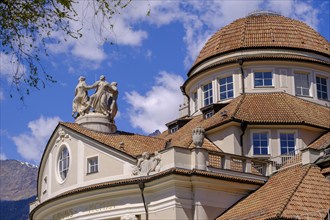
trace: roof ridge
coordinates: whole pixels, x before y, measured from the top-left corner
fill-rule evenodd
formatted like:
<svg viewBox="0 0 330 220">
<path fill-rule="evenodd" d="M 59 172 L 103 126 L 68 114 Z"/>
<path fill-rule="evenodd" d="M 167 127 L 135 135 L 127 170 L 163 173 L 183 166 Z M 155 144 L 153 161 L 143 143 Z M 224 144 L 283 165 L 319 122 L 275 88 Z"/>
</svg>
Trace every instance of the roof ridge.
<svg viewBox="0 0 330 220">
<path fill-rule="evenodd" d="M 91 132 L 94 132 L 98 134 L 105 135 L 112 135 L 121 134 L 126 135 L 124 134 L 129 135 L 135 135 L 143 137 L 152 138 L 152 139 L 165 140 L 164 138 L 159 137 L 155 136 L 151 136 L 135 133 L 119 130 L 117 130 L 117 132 L 112 134 L 100 132 L 94 131 L 86 128 L 74 122 L 59 122 L 59 124 L 66 126 L 64 127 L 69 127 L 66 124 L 76 125 L 82 128 L 83 129 L 87 130 Z"/>
<path fill-rule="evenodd" d="M 242 104 L 244 99 L 245 99 L 246 95 L 245 93 L 237 97 L 241 97 L 241 99 L 237 105 L 235 110 L 232 116 L 232 118 L 236 118 L 235 117 Z"/>
<path fill-rule="evenodd" d="M 270 33 L 271 39 L 274 43 L 275 42 L 274 35 L 273 25 L 270 25 Z M 269 18 L 267 15 L 265 18 L 268 24 L 270 24 Z"/>
<path fill-rule="evenodd" d="M 279 95 L 283 96 L 283 94 L 284 94 L 284 100 L 288 106 L 289 106 L 292 111 L 297 117 L 300 122 L 304 122 L 296 110 L 294 106 L 295 105 L 291 105 L 291 101 L 290 103 L 285 96 L 285 94 L 287 93 L 282 93 Z"/>
<path fill-rule="evenodd" d="M 244 47 L 245 36 L 244 32 L 245 34 L 247 27 L 248 19 L 245 19 L 244 25 L 242 31 L 241 30 L 242 38 L 240 40 L 240 44 L 239 42 L 240 47 Z"/>
<path fill-rule="evenodd" d="M 293 191 L 290 196 L 287 200 L 285 205 L 283 206 L 282 210 L 278 216 L 275 217 L 280 217 L 283 213 L 291 200 L 291 199 L 295 193 L 298 189 L 301 184 L 307 175 L 307 174 L 311 168 L 311 165 L 309 165 L 302 177 L 301 179 Z"/>
</svg>

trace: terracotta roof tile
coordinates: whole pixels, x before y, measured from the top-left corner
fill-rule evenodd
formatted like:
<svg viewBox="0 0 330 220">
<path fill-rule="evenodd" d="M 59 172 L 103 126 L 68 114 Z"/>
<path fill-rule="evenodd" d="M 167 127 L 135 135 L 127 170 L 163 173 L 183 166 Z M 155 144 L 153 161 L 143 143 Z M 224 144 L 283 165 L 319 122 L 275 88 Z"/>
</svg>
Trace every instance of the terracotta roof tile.
<svg viewBox="0 0 330 220">
<path fill-rule="evenodd" d="M 286 124 L 303 124 L 322 127 L 328 129 L 330 126 L 330 108 L 325 107 L 284 93 L 247 93 L 234 99 L 217 113 L 208 119 L 204 119 L 202 115 L 196 116 L 176 132 L 171 134 L 166 131 L 156 137 L 152 137 L 123 132 L 118 132 L 114 134 L 107 134 L 90 131 L 74 123 L 62 123 L 60 124 L 109 146 L 133 156 L 137 156 L 146 151 L 150 153 L 164 149 L 168 141 L 170 145 L 189 148 L 193 148 L 192 137 L 192 130 L 198 126 L 208 130 L 234 120 L 252 123 L 258 123 L 271 124 L 275 123 Z M 211 151 L 221 151 L 221 149 L 214 144 L 206 136 L 203 147 Z M 322 139 L 324 142 L 329 140 L 329 134 Z M 222 116 L 219 112 L 227 111 L 227 116 Z M 119 144 L 124 142 L 123 149 Z M 320 145 L 321 140 L 314 144 Z M 318 112 L 318 117 L 315 117 L 315 112 Z"/>
<path fill-rule="evenodd" d="M 314 51 L 328 55 L 330 54 L 330 45 L 328 41 L 317 32 L 306 24 L 302 22 L 279 15 L 262 14 L 260 15 L 253 15 L 241 18 L 224 27 L 215 33 L 206 43 L 195 62 L 194 65 L 206 59 L 215 55 L 239 49 L 262 47 L 275 48 L 293 48 Z"/>
<path fill-rule="evenodd" d="M 301 166 L 303 165 L 297 165 L 278 172 L 271 177 L 266 184 L 244 199 L 239 202 L 220 216 L 217 220 L 252 219 L 271 219 L 275 218 L 302 219 L 324 219 L 330 206 L 330 182 L 320 173 L 320 168 L 312 165 Z"/>
<path fill-rule="evenodd" d="M 175 133 L 169 134 L 168 131 L 163 132 L 159 137 L 163 138 L 169 141 L 170 141 L 171 145 L 174 146 L 193 148 L 194 146 L 192 142 L 192 130 L 198 126 L 202 126 L 203 128 L 202 124 L 204 120 L 202 115 L 200 115 L 195 117 L 191 120 L 185 125 L 177 131 Z M 209 139 L 205 138 L 203 146 L 205 148 L 212 151 L 221 151 L 216 145 L 212 143 Z"/>
<path fill-rule="evenodd" d="M 75 123 L 69 123 L 61 122 L 60 124 L 65 127 L 69 128 L 97 141 L 108 146 L 133 156 L 137 156 L 142 154 L 143 152 L 147 152 L 152 153 L 164 149 L 166 142 L 165 140 L 160 138 L 154 137 L 145 136 L 131 133 L 123 132 L 118 131 L 117 133 L 113 134 L 108 134 L 97 132 L 92 131 L 85 128 Z M 123 144 L 121 147 L 121 142 Z"/>
<path fill-rule="evenodd" d="M 324 149 L 330 146 L 330 132 L 328 132 L 322 135 L 309 145 L 308 148 L 316 149 L 319 150 Z"/>
<path fill-rule="evenodd" d="M 325 167 L 327 168 L 323 168 L 321 171 L 321 172 L 323 175 L 328 174 L 330 173 L 330 167 Z"/>
<path fill-rule="evenodd" d="M 249 54 L 244 56 L 244 60 L 246 61 L 255 60 L 283 60 L 287 61 L 289 60 L 298 61 L 317 62 L 323 64 L 329 65 L 330 63 L 324 60 L 319 59 L 307 56 L 300 55 L 286 54 L 270 54 L 265 53 L 261 54 Z M 201 73 L 216 66 L 217 66 L 229 63 L 236 63 L 238 58 L 237 57 L 233 57 L 231 58 L 230 58 L 218 61 L 212 64 L 208 65 L 203 68 L 199 69 L 198 71 L 193 74 L 197 76 L 197 73 Z M 190 78 L 185 82 L 186 85 Z M 189 77 L 191 73 L 188 73 Z"/>
<path fill-rule="evenodd" d="M 246 121 L 252 123 L 272 123 L 295 124 L 304 124 L 326 128 L 330 128 L 330 108 L 307 101 L 282 92 L 278 93 L 274 92 L 275 93 L 252 93 L 243 95 L 240 106 L 237 106 L 237 111 L 233 117 L 238 120 Z M 317 117 L 315 116 L 315 112 L 317 112 Z"/>
</svg>

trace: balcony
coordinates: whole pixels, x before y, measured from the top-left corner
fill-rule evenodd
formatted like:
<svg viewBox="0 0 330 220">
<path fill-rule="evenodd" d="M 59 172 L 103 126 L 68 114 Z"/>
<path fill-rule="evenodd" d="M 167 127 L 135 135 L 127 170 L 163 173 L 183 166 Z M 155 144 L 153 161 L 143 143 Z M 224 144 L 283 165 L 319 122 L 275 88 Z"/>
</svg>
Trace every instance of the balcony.
<svg viewBox="0 0 330 220">
<path fill-rule="evenodd" d="M 293 166 L 297 164 L 302 163 L 302 156 L 301 149 L 297 149 L 297 150 L 289 152 L 285 154 L 282 154 L 278 156 L 274 157 L 272 157 L 269 159 L 271 163 L 272 168 L 272 172 L 276 172 L 282 169 Z"/>
<path fill-rule="evenodd" d="M 209 152 L 209 162 L 208 166 L 210 170 L 214 170 L 214 168 L 218 169 L 229 170 L 244 173 L 252 174 L 262 176 L 268 176 L 269 173 L 267 167 L 268 169 L 268 162 L 266 161 L 237 155 L 220 152 Z"/>
</svg>

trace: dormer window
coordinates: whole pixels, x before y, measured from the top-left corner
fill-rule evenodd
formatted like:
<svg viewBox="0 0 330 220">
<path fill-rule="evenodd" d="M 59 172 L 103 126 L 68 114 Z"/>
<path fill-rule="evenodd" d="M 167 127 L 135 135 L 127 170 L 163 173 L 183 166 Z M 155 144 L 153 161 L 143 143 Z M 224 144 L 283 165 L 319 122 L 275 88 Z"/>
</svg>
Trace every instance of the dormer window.
<svg viewBox="0 0 330 220">
<path fill-rule="evenodd" d="M 175 126 L 170 129 L 170 133 L 175 133 L 179 128 L 179 126 L 177 125 Z"/>
<path fill-rule="evenodd" d="M 271 71 L 265 71 L 261 72 L 254 72 L 254 86 L 257 87 L 266 87 L 273 86 L 273 75 Z"/>
<path fill-rule="evenodd" d="M 178 119 L 173 121 L 166 124 L 166 125 L 168 128 L 168 132 L 171 134 L 176 132 L 177 131 L 192 119 L 190 118 L 180 118 Z"/>
<path fill-rule="evenodd" d="M 212 82 L 209 83 L 203 86 L 203 92 L 204 98 L 203 96 L 204 100 L 204 106 L 205 106 L 209 105 L 213 103 L 213 93 Z"/>
<path fill-rule="evenodd" d="M 214 115 L 214 111 L 212 111 L 214 110 L 210 111 L 204 114 L 204 118 L 206 119 L 212 117 Z"/>
<path fill-rule="evenodd" d="M 229 103 L 215 103 L 211 104 L 200 109 L 202 111 L 204 118 L 205 119 L 209 118 L 213 116 L 215 114 L 221 109 L 227 105 Z"/>
</svg>

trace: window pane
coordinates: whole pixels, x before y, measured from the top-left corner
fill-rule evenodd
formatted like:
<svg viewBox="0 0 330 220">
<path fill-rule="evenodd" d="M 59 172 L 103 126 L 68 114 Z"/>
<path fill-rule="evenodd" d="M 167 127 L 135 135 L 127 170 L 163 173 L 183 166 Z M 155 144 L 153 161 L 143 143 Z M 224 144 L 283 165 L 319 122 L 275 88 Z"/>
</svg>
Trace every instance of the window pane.
<svg viewBox="0 0 330 220">
<path fill-rule="evenodd" d="M 229 91 L 228 94 L 228 98 L 232 98 L 233 96 L 233 91 Z"/>
<path fill-rule="evenodd" d="M 261 139 L 263 140 L 267 140 L 267 133 L 261 133 L 260 136 Z"/>
<path fill-rule="evenodd" d="M 263 84 L 262 80 L 255 80 L 255 86 L 262 86 Z"/>
<path fill-rule="evenodd" d="M 220 84 L 222 85 L 226 83 L 226 78 L 222 78 L 221 80 L 220 78 Z"/>
<path fill-rule="evenodd" d="M 226 91 L 226 87 L 227 86 L 223 85 L 221 86 L 220 87 L 220 92 L 225 92 Z"/>
<path fill-rule="evenodd" d="M 285 154 L 288 153 L 287 148 L 281 148 L 281 154 Z"/>
<path fill-rule="evenodd" d="M 267 86 L 271 86 L 272 84 L 272 80 L 270 79 L 266 79 L 264 85 Z"/>
<path fill-rule="evenodd" d="M 266 155 L 264 154 L 268 154 L 267 149 L 268 148 L 262 148 L 261 150 L 261 154 Z"/>
<path fill-rule="evenodd" d="M 263 72 L 255 72 L 255 78 L 263 78 L 262 73 Z"/>
<path fill-rule="evenodd" d="M 266 78 L 271 79 L 272 77 L 272 73 L 270 72 L 265 72 L 264 74 L 264 78 Z"/>
</svg>

